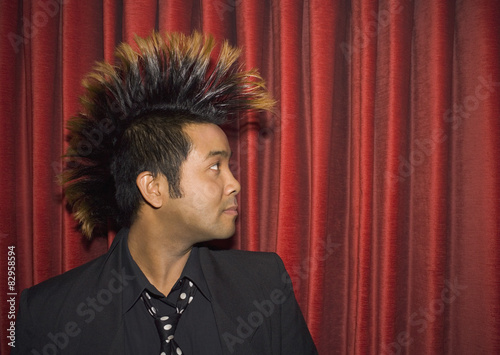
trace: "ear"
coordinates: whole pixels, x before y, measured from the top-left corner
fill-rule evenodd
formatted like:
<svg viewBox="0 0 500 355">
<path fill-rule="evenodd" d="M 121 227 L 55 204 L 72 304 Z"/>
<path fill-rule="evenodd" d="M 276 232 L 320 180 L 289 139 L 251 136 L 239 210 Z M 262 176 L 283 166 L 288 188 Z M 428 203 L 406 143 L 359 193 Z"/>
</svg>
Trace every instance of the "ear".
<svg viewBox="0 0 500 355">
<path fill-rule="evenodd" d="M 161 191 L 168 191 L 168 185 L 166 190 L 163 185 L 167 183 L 165 178 L 162 179 L 161 175 L 154 177 L 152 173 L 148 171 L 144 171 L 137 176 L 136 183 L 145 201 L 149 204 L 154 208 L 159 208 L 163 205 L 165 196 Z"/>
</svg>

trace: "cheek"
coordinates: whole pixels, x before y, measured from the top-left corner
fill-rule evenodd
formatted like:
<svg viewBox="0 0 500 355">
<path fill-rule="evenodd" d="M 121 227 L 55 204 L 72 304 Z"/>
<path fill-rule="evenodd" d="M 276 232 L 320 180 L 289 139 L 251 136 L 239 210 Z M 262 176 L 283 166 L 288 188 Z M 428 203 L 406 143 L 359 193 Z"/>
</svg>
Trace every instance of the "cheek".
<svg viewBox="0 0 500 355">
<path fill-rule="evenodd" d="M 205 183 L 203 184 L 199 184 L 196 188 L 192 190 L 192 204 L 194 208 L 198 210 L 202 210 L 211 205 L 215 205 L 219 203 L 221 199 L 221 193 L 222 189 L 218 185 L 214 183 Z"/>
<path fill-rule="evenodd" d="M 211 184 L 207 184 L 204 188 L 204 192 L 208 199 L 213 200 L 211 201 L 216 201 L 220 200 L 221 196 L 222 189 L 221 188 L 218 184 L 212 183 Z"/>
</svg>

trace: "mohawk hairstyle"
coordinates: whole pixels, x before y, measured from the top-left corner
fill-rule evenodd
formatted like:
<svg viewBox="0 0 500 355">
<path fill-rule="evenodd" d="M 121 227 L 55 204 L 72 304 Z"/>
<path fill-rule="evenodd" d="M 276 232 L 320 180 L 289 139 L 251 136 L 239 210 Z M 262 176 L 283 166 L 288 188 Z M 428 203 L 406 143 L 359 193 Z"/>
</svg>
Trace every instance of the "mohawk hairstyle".
<svg viewBox="0 0 500 355">
<path fill-rule="evenodd" d="M 245 71 L 236 63 L 241 51 L 226 42 L 222 44 L 217 61 L 212 63 L 211 57 L 215 44 L 213 37 L 194 33 L 189 36 L 177 33 L 162 35 L 154 32 L 147 38 L 136 37 L 137 51 L 123 42 L 116 50 L 117 65 L 100 62 L 82 82 L 87 92 L 81 97 L 82 111 L 69 120 L 70 140 L 66 155 L 67 165 L 62 175 L 67 200 L 81 226 L 83 234 L 89 238 L 98 230 L 105 230 L 112 220 L 123 226 L 130 226 L 143 199 L 135 183 L 137 175 L 143 171 L 150 171 L 155 175 L 164 173 L 169 183 L 171 197 L 180 197 L 182 193 L 179 188 L 179 170 L 191 147 L 189 139 L 182 129 L 187 123 L 211 123 L 219 125 L 240 115 L 249 110 L 270 110 L 275 102 L 268 96 L 264 82 L 256 70 Z"/>
</svg>

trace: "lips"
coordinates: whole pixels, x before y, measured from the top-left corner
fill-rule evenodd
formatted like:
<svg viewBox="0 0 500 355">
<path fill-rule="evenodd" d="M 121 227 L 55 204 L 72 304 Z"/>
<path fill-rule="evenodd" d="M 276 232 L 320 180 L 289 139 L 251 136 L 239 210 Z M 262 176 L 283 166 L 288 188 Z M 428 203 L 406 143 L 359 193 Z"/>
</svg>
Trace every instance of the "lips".
<svg viewBox="0 0 500 355">
<path fill-rule="evenodd" d="M 227 208 L 223 211 L 225 214 L 234 215 L 238 215 L 238 206 L 236 205 L 234 205 Z"/>
</svg>

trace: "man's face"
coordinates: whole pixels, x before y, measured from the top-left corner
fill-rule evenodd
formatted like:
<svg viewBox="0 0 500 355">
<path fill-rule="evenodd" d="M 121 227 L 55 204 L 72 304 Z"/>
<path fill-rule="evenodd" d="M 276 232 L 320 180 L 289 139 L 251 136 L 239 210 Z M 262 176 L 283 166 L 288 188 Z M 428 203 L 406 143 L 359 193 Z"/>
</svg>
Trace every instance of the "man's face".
<svg viewBox="0 0 500 355">
<path fill-rule="evenodd" d="M 211 124 L 190 124 L 183 129 L 190 137 L 192 144 L 192 148 L 186 159 L 181 166 L 180 175 L 180 187 L 183 194 L 181 198 L 169 199 L 165 216 L 167 220 L 166 228 L 175 233 L 180 238 L 195 243 L 215 239 L 224 239 L 233 235 L 235 230 L 235 221 L 238 215 L 236 195 L 240 192 L 240 184 L 234 177 L 229 168 L 229 161 L 231 152 L 226 135 L 218 126 Z"/>
</svg>

